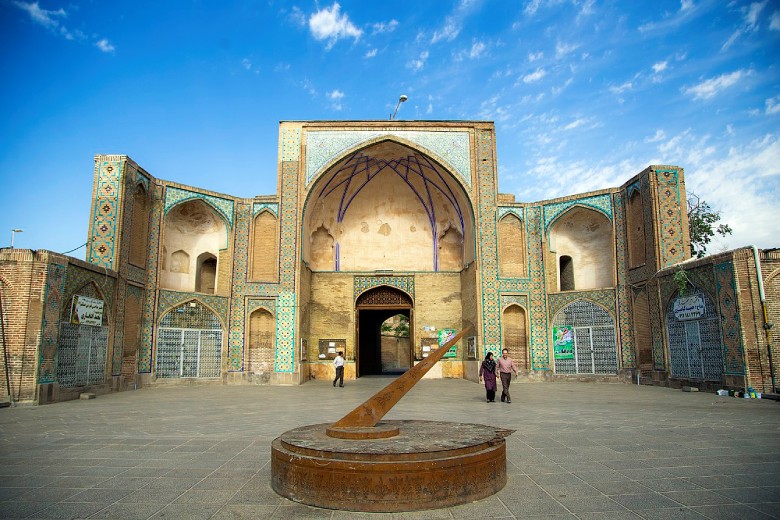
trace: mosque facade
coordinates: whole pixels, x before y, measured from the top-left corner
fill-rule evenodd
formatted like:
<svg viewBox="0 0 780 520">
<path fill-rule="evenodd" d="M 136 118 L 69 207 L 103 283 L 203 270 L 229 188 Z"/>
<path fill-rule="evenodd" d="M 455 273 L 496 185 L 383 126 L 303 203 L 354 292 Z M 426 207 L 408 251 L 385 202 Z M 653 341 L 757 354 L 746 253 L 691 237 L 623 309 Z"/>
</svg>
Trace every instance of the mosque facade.
<svg viewBox="0 0 780 520">
<path fill-rule="evenodd" d="M 86 261 L 45 251 L 0 250 L 0 279 L 5 317 L 3 332 L 7 390 L 14 400 L 42 403 L 75 398 L 87 390 L 99 392 L 185 382 L 289 385 L 333 377 L 333 359 L 339 350 L 346 355 L 346 379 L 404 372 L 464 328 L 471 331 L 426 376 L 475 379 L 483 355 L 507 348 L 527 381 L 576 380 L 764 389 L 767 394 L 775 388 L 771 323 L 777 315 L 779 253 L 748 248 L 691 261 L 683 168 L 658 164 L 627 176 L 622 186 L 530 203 L 499 192 L 494 123 L 478 121 L 285 121 L 280 123 L 276 194 L 244 198 L 158 179 L 125 155 L 96 155 Z"/>
</svg>

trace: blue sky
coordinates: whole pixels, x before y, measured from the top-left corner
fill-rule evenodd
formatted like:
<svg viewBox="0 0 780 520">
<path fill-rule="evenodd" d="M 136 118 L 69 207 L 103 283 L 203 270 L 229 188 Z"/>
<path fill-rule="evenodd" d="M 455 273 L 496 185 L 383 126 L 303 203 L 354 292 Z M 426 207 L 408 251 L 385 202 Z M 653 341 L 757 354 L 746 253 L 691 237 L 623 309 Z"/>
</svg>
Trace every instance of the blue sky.
<svg viewBox="0 0 780 520">
<path fill-rule="evenodd" d="M 669 0 L 642 2 L 587 0 L 478 0 L 402 2 L 331 1 L 100 1 L 0 0 L 0 109 L 0 208 L 0 246 L 10 244 L 12 227 L 25 230 L 15 236 L 15 247 L 67 251 L 86 242 L 95 153 L 126 154 L 156 177 L 242 197 L 275 194 L 279 120 L 388 119 L 401 93 L 410 97 L 400 108 L 396 119 L 441 120 L 491 120 L 496 122 L 500 190 L 528 202 L 620 185 L 649 164 L 673 164 L 685 167 L 687 188 L 718 209 L 735 234 L 709 247 L 710 252 L 752 244 L 765 248 L 780 246 L 777 234 L 780 163 L 780 3 L 775 1 Z"/>
</svg>

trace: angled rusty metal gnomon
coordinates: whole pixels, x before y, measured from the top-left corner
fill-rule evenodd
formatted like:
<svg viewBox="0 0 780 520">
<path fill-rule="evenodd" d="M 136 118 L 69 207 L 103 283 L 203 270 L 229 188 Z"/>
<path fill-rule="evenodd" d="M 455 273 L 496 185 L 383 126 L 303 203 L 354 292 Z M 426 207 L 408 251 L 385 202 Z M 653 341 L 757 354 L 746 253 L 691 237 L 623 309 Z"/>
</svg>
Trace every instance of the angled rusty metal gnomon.
<svg viewBox="0 0 780 520">
<path fill-rule="evenodd" d="M 377 423 L 430 369 L 454 345 L 465 335 L 472 331 L 471 327 L 467 327 L 424 359 L 384 388 L 329 427 L 326 432 L 330 437 L 345 438 L 384 438 L 393 436 L 398 434 L 398 428 L 376 428 Z"/>
<path fill-rule="evenodd" d="M 370 512 L 395 512 L 442 508 L 483 499 L 499 491 L 507 483 L 505 438 L 511 431 L 484 425 L 429 421 L 401 420 L 379 421 L 445 353 L 471 330 L 467 328 L 377 393 L 335 423 L 304 426 L 286 432 L 272 442 L 272 488 L 282 496 L 294 501 L 325 508 Z"/>
</svg>

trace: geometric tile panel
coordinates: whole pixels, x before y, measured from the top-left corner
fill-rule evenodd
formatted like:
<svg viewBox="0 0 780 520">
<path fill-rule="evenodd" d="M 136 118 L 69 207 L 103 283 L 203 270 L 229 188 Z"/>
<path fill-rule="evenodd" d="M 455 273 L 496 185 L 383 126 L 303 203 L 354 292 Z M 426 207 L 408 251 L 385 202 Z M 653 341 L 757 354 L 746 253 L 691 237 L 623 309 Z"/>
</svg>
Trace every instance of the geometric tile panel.
<svg viewBox="0 0 780 520">
<path fill-rule="evenodd" d="M 218 316 L 224 329 L 227 319 L 229 298 L 206 294 L 190 292 L 181 292 L 165 290 L 160 290 L 157 308 L 157 315 L 160 319 L 171 309 L 185 302 L 196 301 L 202 303 Z"/>
<path fill-rule="evenodd" d="M 162 220 L 163 205 L 161 200 L 163 187 L 159 185 L 152 187 L 150 213 L 150 225 L 148 237 L 147 256 L 146 286 L 149 290 L 145 291 L 143 303 L 143 317 L 140 342 L 138 352 L 138 373 L 151 373 L 153 338 L 153 331 L 155 327 L 155 303 L 157 295 L 157 272 L 160 236 L 160 224 Z"/>
<path fill-rule="evenodd" d="M 65 266 L 53 263 L 48 266 L 44 299 L 44 303 L 39 352 L 39 361 L 38 384 L 51 383 L 56 382 L 57 349 L 60 324 L 60 310 L 63 303 L 63 298 L 65 271 Z"/>
<path fill-rule="evenodd" d="M 627 276 L 627 250 L 625 225 L 626 221 L 622 193 L 614 193 L 613 207 L 618 218 L 615 218 L 615 243 L 617 274 L 617 305 L 618 315 L 616 320 L 618 327 L 620 355 L 620 365 L 624 368 L 632 368 L 636 367 L 635 343 L 633 334 L 631 300 Z"/>
<path fill-rule="evenodd" d="M 580 199 L 545 205 L 544 208 L 544 221 L 545 231 L 547 231 L 551 222 L 559 215 L 575 205 L 589 207 L 597 210 L 603 213 L 612 221 L 612 201 L 609 194 L 604 194 Z"/>
<path fill-rule="evenodd" d="M 663 304 L 659 301 L 658 292 L 658 281 L 654 283 L 648 283 L 648 297 L 652 343 L 653 365 L 654 370 L 659 371 L 666 371 L 665 351 L 664 346 L 666 342 L 666 334 L 661 315 Z"/>
<path fill-rule="evenodd" d="M 615 298 L 615 291 L 611 289 L 601 289 L 597 290 L 573 292 L 555 293 L 548 295 L 549 318 L 551 322 L 562 308 L 576 301 L 581 300 L 587 301 L 595 303 L 607 311 L 614 319 L 616 305 Z"/>
<path fill-rule="evenodd" d="M 545 277 L 543 257 L 543 224 L 541 216 L 542 208 L 538 206 L 526 208 L 527 224 L 527 246 L 529 267 L 531 283 L 529 320 L 530 326 L 531 366 L 532 370 L 551 370 L 550 358 L 546 294 L 545 283 Z"/>
<path fill-rule="evenodd" d="M 499 206 L 497 209 L 497 220 L 499 221 L 507 214 L 512 214 L 518 217 L 521 221 L 524 220 L 523 213 L 523 207 L 505 207 Z"/>
<path fill-rule="evenodd" d="M 660 231 L 661 269 L 685 260 L 686 244 L 683 244 L 684 235 L 680 215 L 685 210 L 680 191 L 679 174 L 677 170 L 660 169 L 656 171 L 658 182 L 659 215 L 660 219 L 659 225 Z"/>
<path fill-rule="evenodd" d="M 279 211 L 278 207 L 279 205 L 275 203 L 253 203 L 253 216 L 257 216 L 261 211 L 266 210 L 270 211 L 274 216 L 278 217 L 278 213 Z"/>
<path fill-rule="evenodd" d="M 471 185 L 469 131 L 416 131 L 394 130 L 377 131 L 373 130 L 355 130 L 353 131 L 311 131 L 307 132 L 306 185 L 310 184 L 318 173 L 330 162 L 361 143 L 383 136 L 395 136 L 419 145 L 425 153 L 430 155 L 457 174 L 461 181 L 467 186 Z"/>
<path fill-rule="evenodd" d="M 744 349 L 742 341 L 740 320 L 736 298 L 736 286 L 732 262 L 725 262 L 714 266 L 714 271 L 718 296 L 718 304 L 720 308 L 720 315 L 722 339 L 724 352 L 725 373 L 731 375 L 744 375 L 745 371 L 744 358 Z"/>
<path fill-rule="evenodd" d="M 223 216 L 229 224 L 229 228 L 233 226 L 234 201 L 220 198 L 210 195 L 190 191 L 170 186 L 166 188 L 165 205 L 164 211 L 167 213 L 171 207 L 181 202 L 196 199 L 200 199 L 206 202 Z"/>
<path fill-rule="evenodd" d="M 295 126 L 283 128 L 280 145 L 281 167 L 281 180 L 280 223 L 281 227 L 280 250 L 279 294 L 277 302 L 275 372 L 295 372 L 295 334 L 297 299 L 295 291 L 296 271 L 299 258 L 297 244 L 299 227 L 298 222 L 298 179 L 301 139 L 301 128 Z"/>
<path fill-rule="evenodd" d="M 514 304 L 519 305 L 525 309 L 528 309 L 528 295 L 523 295 L 512 294 L 508 295 L 501 295 L 500 300 L 500 307 L 503 311 L 507 306 Z"/>
<path fill-rule="evenodd" d="M 89 243 L 86 257 L 87 261 L 105 268 L 114 269 L 117 221 L 119 210 L 120 181 L 122 177 L 122 168 L 124 161 L 103 161 L 95 165 L 98 171 L 95 198 L 93 202 L 94 212 L 92 216 L 91 231 L 92 235 Z"/>
<path fill-rule="evenodd" d="M 355 302 L 362 293 L 372 288 L 382 286 L 387 286 L 396 288 L 406 293 L 414 300 L 414 276 L 355 276 L 353 280 L 353 297 Z"/>
<path fill-rule="evenodd" d="M 479 191 L 479 209 L 478 214 L 479 224 L 480 256 L 481 272 L 483 337 L 481 343 L 483 347 L 482 356 L 491 351 L 497 355 L 501 350 L 501 332 L 498 285 L 496 203 L 496 186 L 494 170 L 495 166 L 493 152 L 493 135 L 491 131 L 477 130 L 476 135 L 476 156 L 478 167 Z"/>
</svg>

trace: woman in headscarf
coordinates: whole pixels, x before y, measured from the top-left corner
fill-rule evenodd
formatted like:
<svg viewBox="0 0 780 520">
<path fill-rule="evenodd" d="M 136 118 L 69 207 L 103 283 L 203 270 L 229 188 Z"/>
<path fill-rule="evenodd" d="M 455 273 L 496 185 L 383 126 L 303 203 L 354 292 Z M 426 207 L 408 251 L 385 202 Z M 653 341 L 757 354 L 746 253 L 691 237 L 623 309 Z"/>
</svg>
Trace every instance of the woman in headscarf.
<svg viewBox="0 0 780 520">
<path fill-rule="evenodd" d="M 493 359 L 493 352 L 488 352 L 479 369 L 479 375 L 480 381 L 484 380 L 486 391 L 487 402 L 494 402 L 497 387 L 496 384 L 496 363 Z"/>
</svg>

